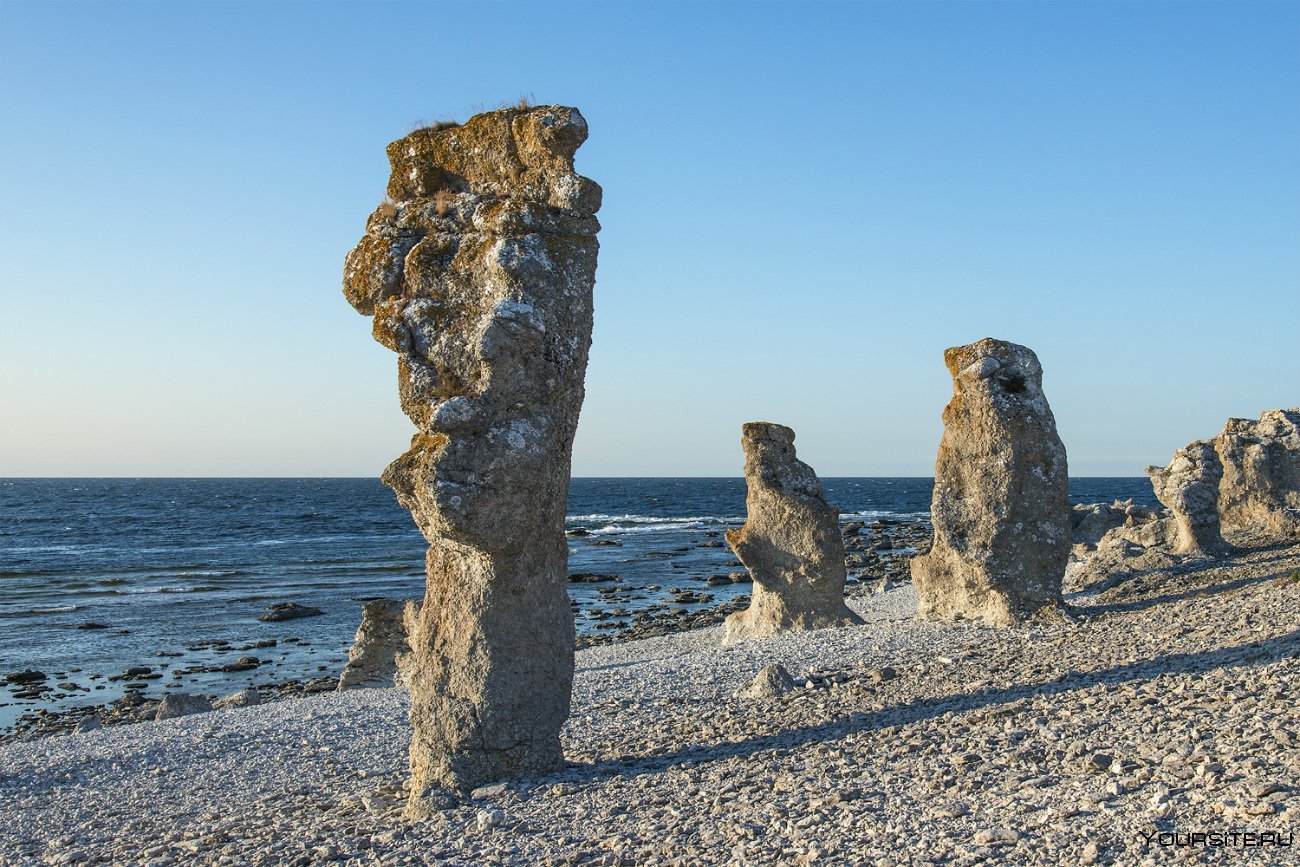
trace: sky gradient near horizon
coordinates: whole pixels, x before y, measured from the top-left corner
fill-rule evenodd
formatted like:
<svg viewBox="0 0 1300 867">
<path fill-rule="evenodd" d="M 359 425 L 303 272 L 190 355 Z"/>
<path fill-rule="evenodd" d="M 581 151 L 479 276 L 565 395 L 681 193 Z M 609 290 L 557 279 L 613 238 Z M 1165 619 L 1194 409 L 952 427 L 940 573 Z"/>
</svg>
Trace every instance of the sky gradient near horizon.
<svg viewBox="0 0 1300 867">
<path fill-rule="evenodd" d="M 993 335 L 1037 351 L 1073 475 L 1132 475 L 1237 417 L 1300 402 L 1300 3 L 1226 3 L 99 3 L 2 1 L 0 21 L 0 476 L 374 476 L 406 448 L 412 427 L 397 405 L 395 360 L 340 294 L 341 266 L 385 188 L 385 145 L 419 123 L 519 99 L 579 106 L 592 130 L 576 165 L 605 188 L 589 386 L 575 449 L 574 475 L 739 475 L 741 422 L 769 419 L 795 428 L 800 456 L 824 476 L 931 475 L 950 385 L 942 350 Z"/>
</svg>

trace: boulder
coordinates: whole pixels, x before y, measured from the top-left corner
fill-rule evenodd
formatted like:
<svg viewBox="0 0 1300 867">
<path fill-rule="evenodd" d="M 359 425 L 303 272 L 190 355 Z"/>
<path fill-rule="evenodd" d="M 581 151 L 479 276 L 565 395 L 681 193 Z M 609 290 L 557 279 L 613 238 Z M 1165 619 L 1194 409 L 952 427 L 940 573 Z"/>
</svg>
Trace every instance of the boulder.
<svg viewBox="0 0 1300 867">
<path fill-rule="evenodd" d="M 1258 420 L 1229 419 L 1223 432 L 1212 441 L 1222 465 L 1223 475 L 1219 485 L 1218 507 L 1222 532 L 1261 530 L 1268 534 L 1285 540 L 1300 537 L 1300 408 L 1265 411 Z"/>
<path fill-rule="evenodd" d="M 757 699 L 777 698 L 794 690 L 796 686 L 793 679 L 785 668 L 779 664 L 772 664 L 763 668 L 749 684 L 736 691 L 735 695 L 740 698 Z"/>
<path fill-rule="evenodd" d="M 157 706 L 153 719 L 160 721 L 213 710 L 213 706 L 207 697 L 200 695 L 191 695 L 175 693 L 166 695 Z"/>
<path fill-rule="evenodd" d="M 1181 554 L 1214 555 L 1225 553 L 1228 547 L 1221 534 L 1218 506 L 1220 480 L 1223 474 L 1222 464 L 1213 444 L 1203 441 L 1196 441 L 1175 451 L 1169 464 L 1163 467 L 1152 466 L 1147 469 L 1156 497 L 1172 512 L 1177 534 L 1171 550 Z"/>
<path fill-rule="evenodd" d="M 213 701 L 213 709 L 222 709 L 258 705 L 262 703 L 259 692 L 253 688 L 247 688 Z"/>
<path fill-rule="evenodd" d="M 1071 510 L 1072 544 L 1079 545 L 1096 546 L 1107 532 L 1124 524 L 1128 518 L 1128 509 L 1133 505 L 1131 500 L 1126 502 L 1116 501 L 1109 505 L 1104 503 L 1076 504 Z"/>
<path fill-rule="evenodd" d="M 574 154 L 587 135 L 587 123 L 574 107 L 518 107 L 477 115 L 461 125 L 439 124 L 389 144 L 389 198 L 369 217 L 365 235 L 344 263 L 344 295 L 358 311 L 373 318 L 373 337 L 398 355 L 398 389 L 402 408 L 418 428 L 410 448 L 382 474 L 429 542 L 424 603 L 412 609 L 406 670 L 411 692 L 410 813 L 419 816 L 432 785 L 471 789 L 490 782 L 550 772 L 563 766 L 559 732 L 568 714 L 573 673 L 574 624 L 566 589 L 567 553 L 564 523 L 572 444 L 584 393 L 584 377 L 591 337 L 600 186 L 574 172 Z"/>
<path fill-rule="evenodd" d="M 827 503 L 814 469 L 796 458 L 792 429 L 776 424 L 758 422 L 743 424 L 742 435 L 747 487 L 747 521 L 741 528 L 726 530 L 726 541 L 753 578 L 753 593 L 749 607 L 726 617 L 724 644 L 791 631 L 843 626 L 863 622 L 843 601 L 846 576 L 844 547 L 836 508 Z"/>
<path fill-rule="evenodd" d="M 258 617 L 259 622 L 278 622 L 307 617 L 324 615 L 324 611 L 310 606 L 304 606 L 294 602 L 277 603 L 267 606 L 266 612 Z"/>
<path fill-rule="evenodd" d="M 943 356 L 954 383 L 954 395 L 943 412 L 944 429 L 936 464 L 932 511 L 934 538 L 931 553 L 911 559 L 911 570 L 919 599 L 918 616 L 925 619 L 971 619 L 995 626 L 1011 626 L 1047 609 L 1061 608 L 1061 585 L 1072 542 L 1066 453 L 1041 384 L 1042 370 L 1036 355 L 1029 348 L 1000 340 L 985 339 L 973 344 L 948 349 Z"/>
<path fill-rule="evenodd" d="M 397 656 L 409 651 L 403 618 L 406 602 L 393 600 L 374 600 L 365 604 L 362 610 L 362 618 L 338 685 L 339 690 L 370 687 L 394 687 L 397 671 Z"/>
</svg>

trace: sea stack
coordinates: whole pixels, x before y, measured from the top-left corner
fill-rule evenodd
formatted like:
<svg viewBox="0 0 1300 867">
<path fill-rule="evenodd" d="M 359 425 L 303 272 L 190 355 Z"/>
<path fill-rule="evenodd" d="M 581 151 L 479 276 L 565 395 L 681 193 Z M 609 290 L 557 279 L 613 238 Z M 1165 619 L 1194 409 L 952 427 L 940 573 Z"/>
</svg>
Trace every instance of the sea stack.
<svg viewBox="0 0 1300 867">
<path fill-rule="evenodd" d="M 408 451 L 382 474 L 429 542 L 425 600 L 409 627 L 411 815 L 420 815 L 430 785 L 469 789 L 498 780 L 548 772 L 563 766 L 559 732 L 569 712 L 574 660 L 574 624 L 566 591 L 567 551 L 563 529 L 573 439 L 584 394 L 584 377 L 591 337 L 600 186 L 574 173 L 574 153 L 587 137 L 587 123 L 575 108 L 539 105 L 482 113 L 461 125 L 439 124 L 414 132 L 386 148 L 392 171 L 386 200 L 368 220 L 366 235 L 346 259 L 344 294 L 358 311 L 374 317 L 374 338 L 398 354 L 401 406 L 418 428 Z"/>
<path fill-rule="evenodd" d="M 954 383 L 954 394 L 943 413 L 944 428 L 936 465 L 932 509 L 934 540 L 931 552 L 910 562 L 919 601 L 919 618 L 945 620 L 964 618 L 996 626 L 1012 626 L 1045 609 L 1061 607 L 1061 584 L 1072 544 L 1066 451 L 1056 431 L 1053 414 L 1042 390 L 1042 368 L 1034 352 L 1025 346 L 988 338 L 976 343 L 946 350 L 943 357 Z"/>
<path fill-rule="evenodd" d="M 367 602 L 363 607 L 361 621 L 338 685 L 340 691 L 358 688 L 393 687 L 397 679 L 397 657 L 409 652 L 403 620 L 405 601 L 380 599 Z"/>
<path fill-rule="evenodd" d="M 1263 530 L 1271 536 L 1286 540 L 1300 537 L 1300 407 L 1265 411 L 1258 420 L 1232 418 L 1213 442 L 1222 464 L 1223 476 L 1219 486 L 1218 508 L 1223 531 Z"/>
<path fill-rule="evenodd" d="M 1169 464 L 1163 467 L 1150 466 L 1146 469 L 1157 499 L 1172 512 L 1177 531 L 1173 551 L 1177 553 L 1209 556 L 1226 552 L 1228 547 L 1222 536 L 1218 502 L 1223 469 L 1219 456 L 1212 444 L 1204 441 L 1196 441 L 1175 451 Z"/>
<path fill-rule="evenodd" d="M 863 622 L 846 605 L 843 598 L 846 576 L 844 548 L 838 521 L 838 510 L 826 501 L 819 479 L 811 467 L 796 458 L 793 429 L 776 424 L 758 422 L 743 424 L 742 435 L 747 487 L 747 521 L 740 529 L 727 530 L 726 540 L 753 578 L 753 593 L 750 608 L 731 614 L 725 621 L 724 644 L 791 631 L 843 626 Z"/>
</svg>

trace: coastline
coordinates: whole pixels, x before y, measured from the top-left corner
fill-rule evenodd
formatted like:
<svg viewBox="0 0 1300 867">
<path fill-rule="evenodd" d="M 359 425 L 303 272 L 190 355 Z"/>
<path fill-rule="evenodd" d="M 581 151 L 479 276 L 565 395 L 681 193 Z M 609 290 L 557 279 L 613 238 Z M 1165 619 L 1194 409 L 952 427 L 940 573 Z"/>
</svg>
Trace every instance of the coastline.
<svg viewBox="0 0 1300 867">
<path fill-rule="evenodd" d="M 143 669 L 143 673 L 123 679 L 122 675 L 71 669 L 51 672 L 41 688 L 47 691 L 26 701 L 28 707 L 12 726 L 0 727 L 0 744 L 67 733 L 91 717 L 108 726 L 151 722 L 159 701 L 166 693 L 204 694 L 213 701 L 225 694 L 254 688 L 263 703 L 333 690 L 343 669 L 347 648 L 311 642 L 292 636 L 250 645 L 218 640 L 195 644 L 193 635 L 189 643 L 159 648 L 155 657 L 125 658 L 118 661 L 118 672 Z M 672 634 L 720 624 L 728 614 L 748 605 L 749 595 L 722 594 L 723 600 L 714 600 L 714 594 L 733 585 L 748 586 L 749 576 L 738 563 L 728 565 L 720 556 L 716 564 L 687 579 L 688 587 L 646 585 L 603 574 L 571 575 L 569 587 L 593 597 L 574 603 L 574 612 L 588 628 L 577 636 L 576 649 Z M 846 518 L 844 523 L 849 596 L 870 592 L 884 580 L 894 584 L 909 581 L 907 561 L 917 552 L 927 550 L 931 531 L 928 521 L 881 518 L 868 521 Z M 275 677 L 282 665 L 275 657 L 289 648 L 313 655 L 309 666 L 322 673 L 309 677 Z M 99 703 L 69 704 L 111 685 L 107 681 L 123 683 Z M 580 535 L 569 538 L 573 546 L 599 545 L 606 537 Z M 249 670 L 222 676 L 223 666 L 257 660 Z M 705 532 L 692 548 L 710 550 L 718 533 Z M 73 680 L 80 682 L 77 691 L 53 688 Z M 664 585 L 683 582 L 681 575 L 665 576 Z M 22 684 L 9 685 L 9 697 L 24 688 Z M 53 707 L 42 707 L 47 695 Z M 658 592 L 658 602 L 646 598 Z"/>
<path fill-rule="evenodd" d="M 1138 574 L 1099 593 L 1072 597 L 1073 620 L 1001 630 L 918 622 L 910 586 L 849 599 L 866 625 L 788 635 L 722 648 L 717 626 L 579 650 L 572 714 L 562 737 L 570 767 L 556 774 L 449 799 L 428 820 L 410 824 L 401 818 L 408 733 L 404 693 L 394 689 L 349 691 L 0 746 L 0 792 L 6 805 L 0 863 L 377 863 L 578 863 L 611 864 L 842 863 L 1158 863 L 1177 854 L 1159 835 L 1240 828 L 1259 834 L 1291 832 L 1300 821 L 1300 736 L 1293 696 L 1300 679 L 1300 583 L 1288 576 L 1300 566 L 1300 548 L 1233 539 L 1242 547 L 1231 559 L 1190 561 Z M 780 699 L 739 699 L 732 694 L 769 663 L 785 664 L 801 685 Z M 1284 864 L 1297 850 L 1274 846 L 1233 850 L 1233 863 Z"/>
</svg>

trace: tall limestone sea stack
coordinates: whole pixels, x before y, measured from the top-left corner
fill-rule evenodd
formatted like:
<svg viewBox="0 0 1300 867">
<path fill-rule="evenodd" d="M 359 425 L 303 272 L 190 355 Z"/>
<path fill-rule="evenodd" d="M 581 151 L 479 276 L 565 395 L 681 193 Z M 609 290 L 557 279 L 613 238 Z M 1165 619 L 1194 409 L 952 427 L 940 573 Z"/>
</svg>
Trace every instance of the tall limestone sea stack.
<svg viewBox="0 0 1300 867">
<path fill-rule="evenodd" d="M 346 259 L 344 293 L 357 311 L 374 317 L 374 338 L 398 354 L 401 406 L 418 428 L 412 446 L 382 474 L 428 541 L 426 597 L 410 627 L 411 811 L 417 813 L 429 785 L 469 788 L 496 780 L 549 771 L 562 766 L 559 732 L 569 712 L 575 635 L 566 589 L 567 549 L 563 530 L 572 445 L 583 397 L 591 330 L 601 187 L 574 172 L 574 154 L 587 136 L 587 123 L 575 108 L 540 105 L 483 113 L 460 125 L 442 124 L 419 130 L 389 145 L 389 198 L 368 220 L 366 235 Z"/>
<path fill-rule="evenodd" d="M 944 429 L 936 465 L 932 510 L 934 541 L 931 552 L 910 562 L 919 601 L 918 617 L 929 619 L 973 619 L 995 626 L 1011 626 L 1042 610 L 1061 607 L 1061 584 L 1072 544 L 1066 453 L 1041 386 L 1042 370 L 1036 355 L 1029 348 L 1000 340 L 988 339 L 946 350 L 943 358 L 954 382 L 954 396 L 943 411 Z"/>
<path fill-rule="evenodd" d="M 836 509 L 826 502 L 821 484 L 812 468 L 795 457 L 793 429 L 776 424 L 756 422 L 742 425 L 747 487 L 747 520 L 743 527 L 727 531 L 726 538 L 738 558 L 753 576 L 753 596 L 749 608 L 729 615 L 725 623 L 724 644 L 789 631 L 844 626 L 863 622 L 846 605 L 843 598 L 846 578 L 845 558 Z"/>
</svg>

